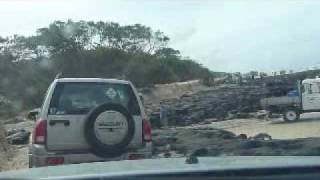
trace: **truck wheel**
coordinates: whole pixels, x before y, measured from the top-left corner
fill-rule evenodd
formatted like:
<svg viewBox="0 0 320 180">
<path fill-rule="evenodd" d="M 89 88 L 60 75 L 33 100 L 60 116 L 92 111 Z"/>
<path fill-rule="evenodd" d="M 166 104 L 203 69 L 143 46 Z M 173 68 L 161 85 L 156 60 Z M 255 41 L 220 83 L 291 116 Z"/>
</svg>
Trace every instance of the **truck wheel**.
<svg viewBox="0 0 320 180">
<path fill-rule="evenodd" d="M 292 122 L 298 120 L 300 118 L 300 114 L 294 109 L 288 109 L 284 112 L 283 117 L 284 115 L 284 120 L 288 122 Z"/>
</svg>

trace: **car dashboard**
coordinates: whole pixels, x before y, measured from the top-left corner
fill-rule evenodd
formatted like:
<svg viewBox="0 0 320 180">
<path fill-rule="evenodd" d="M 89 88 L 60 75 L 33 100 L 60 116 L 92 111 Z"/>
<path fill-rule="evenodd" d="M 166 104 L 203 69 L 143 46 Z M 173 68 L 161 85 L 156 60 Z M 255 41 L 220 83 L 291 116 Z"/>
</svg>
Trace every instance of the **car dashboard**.
<svg viewBox="0 0 320 180">
<path fill-rule="evenodd" d="M 218 180 L 285 180 L 289 179 L 298 180 L 306 180 L 304 179 L 316 180 L 320 180 L 320 157 L 314 156 L 229 156 L 225 157 L 210 157 L 176 158 L 166 158 L 154 159 L 114 161 L 78 164 L 36 168 L 4 172 L 0 173 L 0 179 L 38 179 L 55 180 L 59 179 L 74 180 L 138 180 L 194 180 L 198 179 L 207 180 L 211 179 Z"/>
<path fill-rule="evenodd" d="M 65 179 L 72 180 L 108 180 L 195 180 L 199 179 L 204 180 L 320 180 L 320 166 L 316 167 L 305 167 L 283 168 L 251 169 L 235 170 L 203 171 L 195 171 L 176 173 L 161 173 L 145 174 L 109 176 L 83 177 L 70 177 Z"/>
</svg>

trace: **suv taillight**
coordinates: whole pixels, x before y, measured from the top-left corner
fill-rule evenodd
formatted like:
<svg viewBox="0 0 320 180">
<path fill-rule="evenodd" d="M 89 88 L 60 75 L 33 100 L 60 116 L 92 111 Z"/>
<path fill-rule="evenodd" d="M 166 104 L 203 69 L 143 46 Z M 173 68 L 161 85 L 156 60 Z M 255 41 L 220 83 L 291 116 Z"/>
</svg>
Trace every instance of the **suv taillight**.
<svg viewBox="0 0 320 180">
<path fill-rule="evenodd" d="M 47 124 L 46 120 L 41 119 L 37 121 L 33 134 L 33 143 L 36 144 L 45 144 L 46 142 L 46 136 Z"/>
<path fill-rule="evenodd" d="M 143 120 L 143 139 L 145 142 L 149 142 L 152 141 L 152 136 L 151 132 L 152 130 L 150 122 L 147 120 Z"/>
</svg>

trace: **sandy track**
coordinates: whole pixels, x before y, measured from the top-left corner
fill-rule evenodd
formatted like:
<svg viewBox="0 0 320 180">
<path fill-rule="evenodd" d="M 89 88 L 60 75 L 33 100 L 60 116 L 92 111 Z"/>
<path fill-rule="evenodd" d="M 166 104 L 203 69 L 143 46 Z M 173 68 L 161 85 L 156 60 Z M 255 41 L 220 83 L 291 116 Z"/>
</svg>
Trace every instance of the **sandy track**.
<svg viewBox="0 0 320 180">
<path fill-rule="evenodd" d="M 253 136 L 259 133 L 267 133 L 271 135 L 275 139 L 292 139 L 299 138 L 316 137 L 320 137 L 320 113 L 309 113 L 305 114 L 302 114 L 300 120 L 296 122 L 290 123 L 284 122 L 281 118 L 277 119 L 271 119 L 267 121 L 259 119 L 242 119 L 230 120 L 219 122 L 215 122 L 209 125 L 212 127 L 219 128 L 231 131 L 237 134 L 245 133 L 249 136 Z M 203 126 L 209 126 L 205 125 Z"/>
<path fill-rule="evenodd" d="M 10 170 L 21 169 L 28 168 L 28 147 L 26 145 L 22 145 L 20 146 L 16 146 L 17 149 L 16 150 L 15 155 L 12 160 L 12 161 L 9 162 L 9 166 Z"/>
</svg>

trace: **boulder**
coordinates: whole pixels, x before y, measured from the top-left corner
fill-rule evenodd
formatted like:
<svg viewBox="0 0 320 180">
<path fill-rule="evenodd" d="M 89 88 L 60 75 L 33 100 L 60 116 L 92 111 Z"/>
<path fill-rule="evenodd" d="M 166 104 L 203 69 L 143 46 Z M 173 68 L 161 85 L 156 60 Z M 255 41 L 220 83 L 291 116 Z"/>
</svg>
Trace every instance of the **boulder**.
<svg viewBox="0 0 320 180">
<path fill-rule="evenodd" d="M 248 138 L 246 134 L 239 134 L 237 137 L 237 138 L 242 139 L 244 140 Z"/>
<path fill-rule="evenodd" d="M 260 119 L 264 119 L 268 117 L 269 112 L 265 110 L 260 110 L 256 112 L 254 116 L 256 118 Z"/>
<path fill-rule="evenodd" d="M 29 142 L 29 138 L 31 133 L 27 131 L 24 129 L 13 129 L 8 131 L 7 130 L 7 135 L 6 139 L 9 144 L 17 145 L 22 144 L 28 144 Z"/>
<path fill-rule="evenodd" d="M 258 140 L 251 140 L 249 141 L 248 141 L 243 144 L 242 143 L 242 148 L 247 149 L 258 148 L 263 146 L 263 142 L 262 142 Z"/>
<path fill-rule="evenodd" d="M 212 138 L 221 139 L 232 139 L 236 138 L 236 135 L 233 133 L 232 132 L 220 129 L 217 129 L 211 128 L 207 130 L 208 129 L 196 128 L 198 129 L 194 128 L 197 130 L 200 137 Z"/>
<path fill-rule="evenodd" d="M 153 138 L 153 145 L 158 146 L 162 146 L 176 142 L 177 138 L 173 136 L 161 135 L 159 136 L 157 136 Z"/>
<path fill-rule="evenodd" d="M 252 137 L 252 139 L 257 140 L 272 140 L 272 138 L 269 134 L 265 133 L 260 133 Z"/>
</svg>

